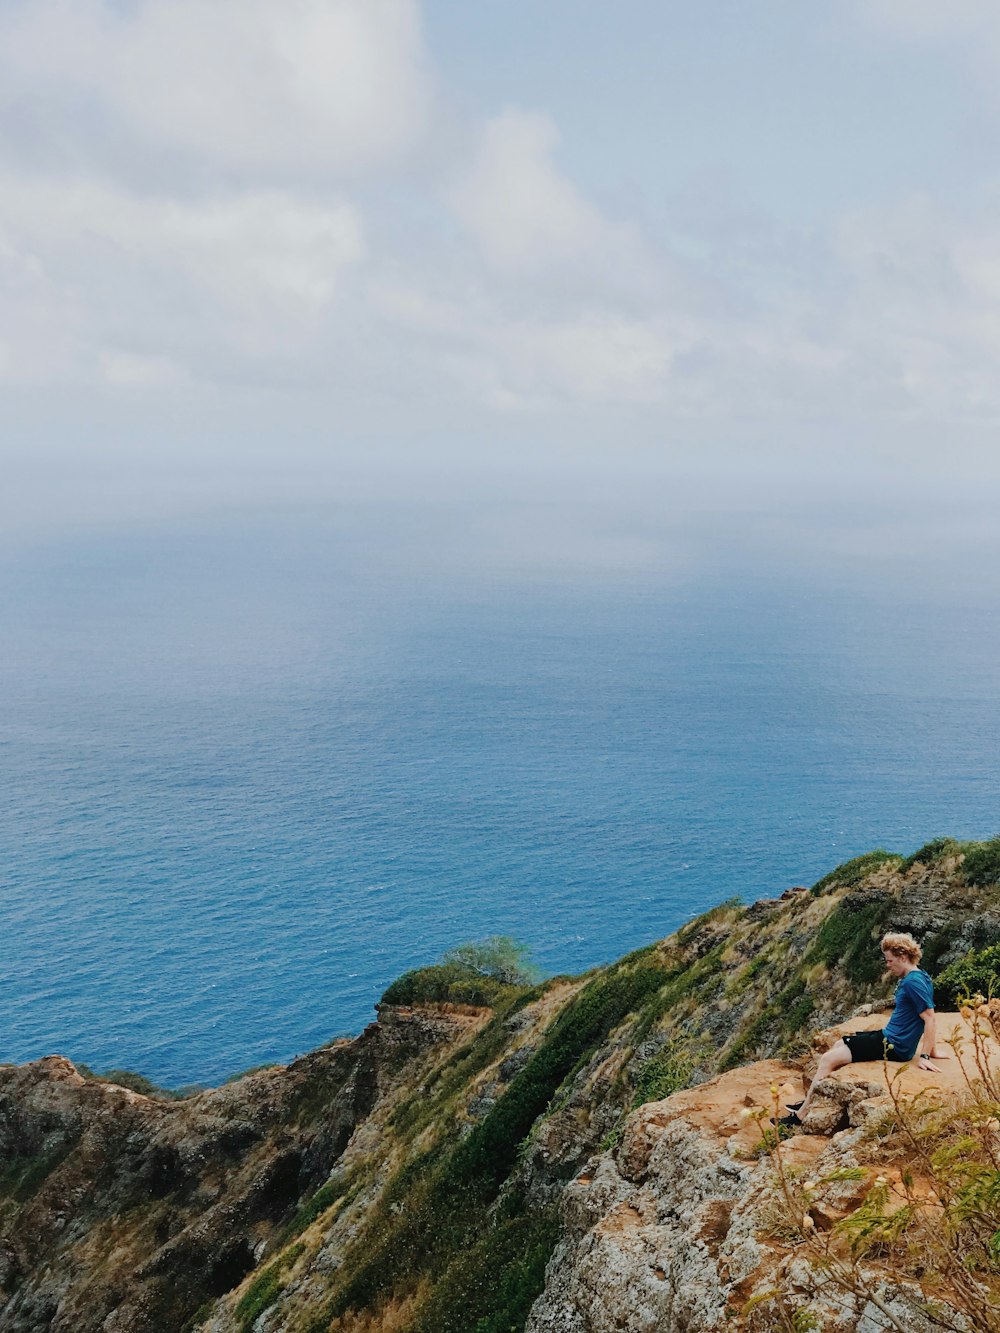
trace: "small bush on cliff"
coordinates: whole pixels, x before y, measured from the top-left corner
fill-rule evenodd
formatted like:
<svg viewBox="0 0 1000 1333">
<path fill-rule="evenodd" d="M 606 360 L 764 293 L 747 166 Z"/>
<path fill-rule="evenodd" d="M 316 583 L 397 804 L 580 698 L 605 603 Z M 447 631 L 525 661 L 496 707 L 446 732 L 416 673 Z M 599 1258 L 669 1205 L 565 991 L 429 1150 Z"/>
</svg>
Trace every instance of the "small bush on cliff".
<svg viewBox="0 0 1000 1333">
<path fill-rule="evenodd" d="M 707 1053 L 707 1043 L 676 1039 L 667 1041 L 659 1051 L 642 1065 L 637 1078 L 631 1109 L 635 1109 L 649 1102 L 662 1100 L 688 1085 L 698 1060 Z"/>
<path fill-rule="evenodd" d="M 456 1003 L 490 1007 L 509 989 L 503 983 L 487 977 L 471 973 L 454 965 L 439 964 L 407 972 L 391 984 L 382 996 L 381 1003 L 407 1006 L 424 1003 Z"/>
<path fill-rule="evenodd" d="M 255 1278 L 236 1306 L 235 1315 L 239 1323 L 240 1333 L 249 1333 L 260 1314 L 276 1302 L 285 1286 L 282 1274 L 293 1265 L 304 1251 L 303 1244 L 297 1244 L 284 1252 Z"/>
<path fill-rule="evenodd" d="M 382 1003 L 402 1005 L 437 1002 L 461 1003 L 491 1007 L 513 987 L 526 987 L 534 984 L 538 973 L 529 963 L 530 951 L 526 945 L 506 936 L 492 936 L 480 941 L 466 942 L 446 952 L 438 964 L 407 972 L 391 984 L 382 997 Z"/>
<path fill-rule="evenodd" d="M 877 946 L 878 938 L 889 923 L 893 902 L 887 899 L 870 902 L 855 911 L 841 903 L 834 909 L 822 924 L 806 957 L 806 962 L 819 962 L 840 966 L 848 979 L 859 984 L 873 984 L 885 970 Z"/>
<path fill-rule="evenodd" d="M 814 884 L 811 891 L 816 896 L 833 889 L 855 887 L 869 875 L 888 864 L 901 864 L 903 859 L 899 854 L 889 852 L 880 848 L 864 854 L 842 864 Z"/>
<path fill-rule="evenodd" d="M 944 1009 L 954 1008 L 961 999 L 970 995 L 980 994 L 986 997 L 1000 994 L 1000 943 L 982 950 L 971 951 L 944 969 L 934 980 L 937 1007 Z"/>
<path fill-rule="evenodd" d="M 968 884 L 978 886 L 1000 885 L 1000 836 L 988 841 L 972 844 L 965 853 L 962 871 Z"/>
<path fill-rule="evenodd" d="M 111 1069 L 98 1074 L 85 1064 L 76 1063 L 77 1071 L 86 1079 L 125 1088 L 153 1099 L 164 1100 L 180 1100 L 206 1090 L 204 1085 L 189 1085 L 176 1089 L 171 1089 L 160 1086 L 147 1077 L 134 1071 L 123 1069 Z"/>
<path fill-rule="evenodd" d="M 492 979 L 506 985 L 522 986 L 534 984 L 538 979 L 537 970 L 530 963 L 530 947 L 508 936 L 493 935 L 482 940 L 461 944 L 445 953 L 441 961 L 445 965 L 454 965 L 466 972 Z"/>
</svg>

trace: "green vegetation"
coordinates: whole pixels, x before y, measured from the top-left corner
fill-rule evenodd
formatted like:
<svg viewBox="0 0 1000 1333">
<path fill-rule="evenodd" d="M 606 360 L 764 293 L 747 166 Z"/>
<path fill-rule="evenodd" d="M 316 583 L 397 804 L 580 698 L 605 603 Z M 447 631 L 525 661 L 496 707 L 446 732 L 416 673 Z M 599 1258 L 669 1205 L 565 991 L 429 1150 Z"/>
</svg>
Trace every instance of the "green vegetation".
<svg viewBox="0 0 1000 1333">
<path fill-rule="evenodd" d="M 876 983 L 885 968 L 877 943 L 888 926 L 894 903 L 892 899 L 878 899 L 853 910 L 841 902 L 828 916 L 818 931 L 814 942 L 806 956 L 806 963 L 819 962 L 840 966 L 847 978 L 859 985 L 870 985 Z"/>
<path fill-rule="evenodd" d="M 508 1190 L 497 1203 L 502 1187 L 517 1163 L 519 1147 L 571 1071 L 586 1062 L 614 1028 L 665 985 L 673 974 L 657 960 L 656 950 L 647 950 L 593 977 L 564 1007 L 545 1033 L 540 1045 L 488 1114 L 461 1139 L 444 1140 L 402 1169 L 388 1187 L 355 1248 L 356 1260 L 345 1264 L 339 1288 L 316 1326 L 351 1309 L 370 1309 L 400 1285 L 406 1290 L 424 1273 L 435 1281 L 424 1313 L 418 1312 L 412 1333 L 445 1328 L 477 1333 L 508 1333 L 521 1327 L 515 1312 L 538 1282 L 556 1233 L 547 1217 L 526 1212 L 516 1190 Z M 448 1291 L 449 1320 L 465 1321 L 444 1323 L 437 1294 Z"/>
<path fill-rule="evenodd" d="M 0 1198 L 6 1198 L 18 1204 L 31 1199 L 56 1168 L 64 1162 L 76 1145 L 75 1141 L 70 1141 L 48 1151 L 9 1158 L 0 1177 Z"/>
<path fill-rule="evenodd" d="M 430 1298 L 422 1306 L 407 1333 L 521 1333 L 532 1304 L 543 1288 L 545 1268 L 560 1233 L 557 1213 L 553 1208 L 535 1216 L 522 1216 L 500 1222 L 451 1265 L 434 1288 Z"/>
<path fill-rule="evenodd" d="M 508 936 L 494 935 L 479 941 L 464 943 L 446 952 L 441 960 L 444 965 L 454 965 L 468 972 L 484 976 L 500 982 L 505 985 L 521 986 L 533 984 L 539 979 L 537 970 L 530 962 L 530 950 L 528 946 Z"/>
<path fill-rule="evenodd" d="M 236 1306 L 235 1314 L 239 1324 L 239 1333 L 249 1333 L 256 1319 L 277 1300 L 285 1285 L 281 1275 L 291 1267 L 304 1251 L 304 1245 L 297 1244 L 284 1252 L 257 1276 Z"/>
<path fill-rule="evenodd" d="M 715 987 L 718 981 L 724 944 L 720 944 L 690 964 L 678 964 L 666 973 L 663 986 L 653 994 L 641 1010 L 639 1020 L 632 1035 L 633 1044 L 640 1043 L 668 1011 L 673 1010 L 685 1000 L 693 1003 L 702 990 Z"/>
<path fill-rule="evenodd" d="M 769 950 L 765 948 L 753 959 L 728 983 L 725 993 L 728 999 L 738 998 L 764 969 L 773 964 L 775 960 L 770 954 Z"/>
<path fill-rule="evenodd" d="M 1000 885 L 1000 836 L 988 841 L 969 845 L 966 851 L 962 868 L 965 880 L 969 885 L 978 886 Z"/>
<path fill-rule="evenodd" d="M 223 1087 L 235 1083 L 248 1076 L 271 1069 L 277 1068 L 281 1067 L 278 1062 L 267 1062 L 249 1067 L 226 1077 L 223 1082 Z"/>
<path fill-rule="evenodd" d="M 439 964 L 407 972 L 391 984 L 382 996 L 381 1003 L 410 1006 L 425 1003 L 451 1003 L 490 1007 L 496 1004 L 510 988 L 506 984 L 494 979 L 467 971 L 453 964 Z"/>
<path fill-rule="evenodd" d="M 350 1176 L 344 1174 L 336 1176 L 325 1183 L 307 1200 L 303 1203 L 281 1232 L 280 1243 L 285 1244 L 299 1235 L 320 1216 L 335 1204 L 348 1196 L 353 1191 Z"/>
<path fill-rule="evenodd" d="M 640 1069 L 632 1104 L 632 1110 L 650 1102 L 664 1099 L 689 1084 L 696 1062 L 696 1053 L 691 1043 L 682 1041 L 670 1041 L 654 1056 L 645 1063 Z"/>
<path fill-rule="evenodd" d="M 383 1003 L 401 1005 L 450 1002 L 490 1007 L 501 1001 L 511 989 L 532 986 L 537 980 L 537 971 L 529 964 L 529 947 L 507 936 L 492 936 L 482 940 L 462 944 L 447 952 L 438 964 L 410 971 L 392 983 L 381 998 Z"/>
<path fill-rule="evenodd" d="M 903 1097 L 890 1082 L 891 1109 L 858 1150 L 871 1180 L 854 1205 L 825 1229 L 814 1225 L 817 1212 L 828 1215 L 842 1171 L 816 1180 L 804 1180 L 789 1168 L 773 1139 L 765 1142 L 774 1168 L 776 1205 L 797 1256 L 792 1282 L 786 1266 L 778 1270 L 778 1287 L 762 1295 L 791 1311 L 816 1295 L 841 1294 L 859 1311 L 874 1305 L 888 1316 L 884 1326 L 905 1333 L 915 1326 L 1000 1333 L 1000 1170 L 996 1150 L 996 1119 L 1000 1090 L 989 1046 L 1000 1037 L 999 1005 L 976 1017 L 961 1066 L 966 1085 L 959 1094 L 927 1093 Z M 893 1275 L 896 1309 L 880 1305 L 887 1271 Z M 893 1182 L 878 1174 L 887 1162 L 895 1165 L 898 1179 Z M 780 1327 L 795 1327 L 784 1318 Z"/>
<path fill-rule="evenodd" d="M 730 914 L 744 910 L 742 900 L 738 897 L 731 897 L 690 921 L 678 930 L 676 934 L 677 943 L 682 947 L 686 947 L 704 927 Z"/>
<path fill-rule="evenodd" d="M 122 1087 L 153 1099 L 162 1100 L 180 1100 L 206 1090 L 203 1084 L 186 1085 L 177 1089 L 171 1089 L 160 1086 L 145 1076 L 127 1069 L 113 1069 L 97 1073 L 84 1063 L 78 1063 L 74 1066 L 82 1076 L 91 1081 Z"/>
<path fill-rule="evenodd" d="M 903 858 L 896 853 L 892 853 L 880 848 L 857 857 L 842 864 L 814 884 L 811 891 L 816 896 L 836 888 L 846 888 L 855 887 L 871 874 L 889 864 L 902 865 Z"/>
<path fill-rule="evenodd" d="M 900 871 L 905 872 L 911 869 L 915 864 L 930 865 L 947 856 L 957 854 L 961 849 L 961 845 L 954 839 L 947 837 L 939 837 L 928 842 L 900 863 Z"/>
<path fill-rule="evenodd" d="M 542 1114 L 565 1076 L 603 1041 L 614 1027 L 666 981 L 664 969 L 653 966 L 639 966 L 629 969 L 615 968 L 593 979 L 559 1014 L 537 1051 L 483 1121 L 463 1140 L 453 1155 L 443 1181 L 445 1189 L 470 1190 L 488 1202 L 514 1164 L 517 1148 L 538 1116 Z"/>
<path fill-rule="evenodd" d="M 936 1004 L 939 1009 L 955 1008 L 961 1000 L 980 994 L 987 998 L 1000 994 L 1000 943 L 981 950 L 971 951 L 945 969 L 934 979 Z"/>
<path fill-rule="evenodd" d="M 431 1072 L 420 1089 L 399 1103 L 389 1116 L 389 1124 L 394 1130 L 411 1138 L 428 1126 L 448 1117 L 448 1109 L 454 1110 L 461 1092 L 476 1075 L 498 1057 L 511 1038 L 506 1025 L 512 1016 L 543 993 L 544 986 L 527 990 L 508 988 L 494 1006 L 494 1015 L 483 1029 L 455 1051 Z"/>
<path fill-rule="evenodd" d="M 731 1044 L 721 1067 L 725 1071 L 743 1063 L 761 1049 L 773 1050 L 801 1036 L 802 1029 L 813 1011 L 815 1002 L 807 990 L 805 981 L 797 976 L 749 1023 Z"/>
</svg>

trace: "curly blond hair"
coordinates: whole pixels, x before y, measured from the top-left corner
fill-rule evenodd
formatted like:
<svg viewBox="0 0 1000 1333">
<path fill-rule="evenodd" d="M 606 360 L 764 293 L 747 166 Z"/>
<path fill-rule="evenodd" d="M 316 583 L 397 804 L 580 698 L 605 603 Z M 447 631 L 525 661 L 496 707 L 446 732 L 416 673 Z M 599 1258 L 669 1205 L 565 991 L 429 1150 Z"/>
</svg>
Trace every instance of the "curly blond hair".
<svg viewBox="0 0 1000 1333">
<path fill-rule="evenodd" d="M 880 948 L 883 952 L 888 951 L 905 957 L 914 964 L 918 964 L 922 955 L 921 947 L 910 933 L 890 932 L 884 935 L 880 942 Z"/>
</svg>

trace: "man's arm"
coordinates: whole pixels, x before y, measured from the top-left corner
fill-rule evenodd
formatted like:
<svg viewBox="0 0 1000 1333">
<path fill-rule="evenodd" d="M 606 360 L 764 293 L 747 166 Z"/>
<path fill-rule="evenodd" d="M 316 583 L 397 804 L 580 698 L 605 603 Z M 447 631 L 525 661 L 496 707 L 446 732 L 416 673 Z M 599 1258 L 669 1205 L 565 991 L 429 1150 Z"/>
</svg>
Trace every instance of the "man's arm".
<svg viewBox="0 0 1000 1333">
<path fill-rule="evenodd" d="M 930 1068 L 934 1068 L 929 1062 L 935 1051 L 936 1039 L 936 1014 L 932 1008 L 928 1008 L 919 1015 L 924 1024 L 924 1031 L 917 1059 L 919 1065 L 921 1061 L 925 1061 Z"/>
</svg>

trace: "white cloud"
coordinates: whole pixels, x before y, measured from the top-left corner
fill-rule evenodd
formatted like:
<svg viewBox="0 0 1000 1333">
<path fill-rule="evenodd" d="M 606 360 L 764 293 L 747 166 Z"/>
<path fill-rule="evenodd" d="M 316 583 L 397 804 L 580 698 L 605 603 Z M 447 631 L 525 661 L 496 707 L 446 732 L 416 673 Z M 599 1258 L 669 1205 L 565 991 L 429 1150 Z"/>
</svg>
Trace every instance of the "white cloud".
<svg viewBox="0 0 1000 1333">
<path fill-rule="evenodd" d="M 121 188 L 95 182 L 0 180 L 0 329 L 22 330 L 8 363 L 8 378 L 19 369 L 28 380 L 95 375 L 120 383 L 176 378 L 185 364 L 189 373 L 208 376 L 235 357 L 245 365 L 295 348 L 312 336 L 335 297 L 344 272 L 364 258 L 362 221 L 347 203 L 312 204 L 280 191 L 253 191 L 195 201 L 138 196 Z"/>
<path fill-rule="evenodd" d="M 416 0 L 291 0 L 280 8 L 260 0 L 0 0 L 0 118 L 6 116 L 6 162 L 0 161 L 0 376 L 8 383 L 91 382 L 138 396 L 145 389 L 182 394 L 190 382 L 296 386 L 326 403 L 395 419 L 403 433 L 423 413 L 436 424 L 457 412 L 587 413 L 601 405 L 655 423 L 680 417 L 710 420 L 1000 412 L 995 366 L 1000 351 L 1000 231 L 991 202 L 974 217 L 914 197 L 889 209 L 857 211 L 816 238 L 714 206 L 710 229 L 660 217 L 660 235 L 602 209 L 560 164 L 557 123 L 547 114 L 507 108 L 467 133 L 427 119 L 431 85 Z M 936 22 L 937 9 L 869 2 L 869 16 L 917 35 Z M 29 166 L 17 143 L 20 126 L 45 108 L 57 119 L 35 124 L 47 147 Z M 965 0 L 954 23 L 964 32 L 992 22 L 984 6 Z M 393 165 L 421 137 L 437 133 L 424 159 Z M 360 170 L 372 175 L 362 216 Z"/>
<path fill-rule="evenodd" d="M 667 330 L 656 323 L 608 313 L 532 323 L 521 320 L 486 329 L 477 341 L 479 365 L 489 371 L 481 376 L 487 400 L 502 408 L 547 407 L 559 402 L 582 403 L 609 402 L 641 404 L 654 402 L 666 390 L 673 347 Z"/>
<path fill-rule="evenodd" d="M 458 215 L 482 246 L 487 259 L 501 267 L 534 267 L 583 258 L 617 239 L 613 228 L 588 204 L 570 180 L 557 170 L 552 159 L 559 139 L 556 127 L 548 116 L 508 109 L 487 123 L 472 169 L 454 194 Z"/>
<path fill-rule="evenodd" d="M 354 171 L 376 165 L 408 148 L 421 133 L 428 111 L 430 88 L 416 0 L 159 0 L 118 5 L 99 0 L 9 0 L 0 11 L 0 98 L 21 122 L 33 113 L 96 120 L 97 133 L 77 142 L 79 150 L 100 157 L 106 141 L 130 135 L 148 151 L 173 151 L 220 170 L 286 177 L 293 173 Z M 64 134 L 72 135 L 72 121 L 65 122 Z"/>
<path fill-rule="evenodd" d="M 1000 386 L 995 369 L 1000 353 L 1000 228 L 990 202 L 979 215 L 962 217 L 925 197 L 915 196 L 884 208 L 859 211 L 841 220 L 836 231 L 838 257 L 850 286 L 850 298 L 836 332 L 842 344 L 859 362 L 865 360 L 879 371 L 886 388 L 896 387 L 902 409 L 911 414 L 932 414 L 958 419 L 1000 413 Z"/>
<path fill-rule="evenodd" d="M 573 279 L 569 292 L 585 295 L 614 288 L 624 293 L 662 286 L 666 276 L 665 258 L 653 259 L 634 224 L 608 219 L 555 163 L 560 134 L 550 116 L 509 108 L 491 119 L 485 126 L 468 171 L 453 192 L 452 201 L 459 220 L 474 239 L 487 263 L 509 277 L 519 274 L 534 280 L 541 276 L 566 288 L 567 274 Z"/>
</svg>

